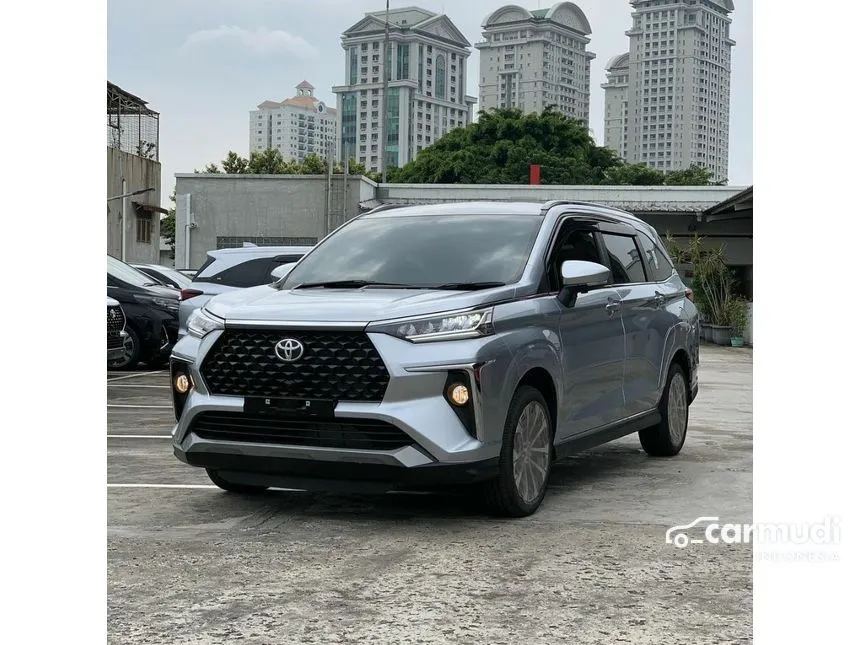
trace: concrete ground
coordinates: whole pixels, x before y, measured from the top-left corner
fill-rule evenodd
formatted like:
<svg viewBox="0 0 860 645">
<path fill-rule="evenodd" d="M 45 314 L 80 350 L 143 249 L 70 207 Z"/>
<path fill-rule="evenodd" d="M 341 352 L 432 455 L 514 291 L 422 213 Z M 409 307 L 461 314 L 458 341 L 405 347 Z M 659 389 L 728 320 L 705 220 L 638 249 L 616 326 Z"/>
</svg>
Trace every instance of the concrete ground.
<svg viewBox="0 0 860 645">
<path fill-rule="evenodd" d="M 633 435 L 557 464 L 545 502 L 534 517 L 511 521 L 488 517 L 467 500 L 437 495 L 397 495 L 350 497 L 276 491 L 254 498 L 229 495 L 213 487 L 204 471 L 186 466 L 173 458 L 169 434 L 173 421 L 166 373 L 108 374 L 108 626 L 110 643 L 206 644 L 211 643 L 461 643 L 740 643 L 752 640 L 752 546 L 703 543 L 679 549 L 664 542 L 667 528 L 714 515 L 722 522 L 752 522 L 752 354 L 750 350 L 703 346 L 699 397 L 692 407 L 689 434 L 682 454 L 672 459 L 648 458 Z"/>
</svg>

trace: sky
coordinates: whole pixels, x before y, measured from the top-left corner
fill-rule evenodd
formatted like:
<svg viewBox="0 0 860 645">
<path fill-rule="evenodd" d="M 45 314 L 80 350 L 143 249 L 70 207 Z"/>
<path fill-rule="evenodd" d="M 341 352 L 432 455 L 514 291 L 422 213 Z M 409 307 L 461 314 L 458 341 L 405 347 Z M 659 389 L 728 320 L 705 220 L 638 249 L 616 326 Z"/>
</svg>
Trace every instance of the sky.
<svg viewBox="0 0 860 645">
<path fill-rule="evenodd" d="M 332 107 L 337 104 L 330 87 L 344 83 L 344 55 L 339 35 L 370 11 L 385 10 L 385 0 L 138 0 L 108 0 L 108 80 L 145 100 L 160 114 L 160 159 L 162 163 L 162 203 L 168 207 L 176 173 L 188 173 L 224 158 L 229 149 L 247 157 L 249 112 L 264 100 L 282 100 L 295 95 L 295 86 L 305 79 L 315 86 L 315 95 Z M 753 48 L 752 0 L 737 0 L 730 35 L 737 42 L 732 61 L 729 166 L 729 185 L 752 184 Z M 590 126 L 598 144 L 603 145 L 603 125 L 605 65 L 613 56 L 627 51 L 632 8 L 626 0 L 580 0 L 576 3 L 584 12 L 593 28 L 589 48 L 597 56 L 592 62 Z M 506 3 L 502 0 L 391 0 L 391 7 L 417 6 L 448 15 L 472 44 L 482 41 L 481 23 L 493 11 Z M 478 97 L 479 55 L 474 48 L 468 64 L 468 93 Z M 533 0 L 519 4 L 529 10 L 553 6 L 549 0 Z"/>
</svg>

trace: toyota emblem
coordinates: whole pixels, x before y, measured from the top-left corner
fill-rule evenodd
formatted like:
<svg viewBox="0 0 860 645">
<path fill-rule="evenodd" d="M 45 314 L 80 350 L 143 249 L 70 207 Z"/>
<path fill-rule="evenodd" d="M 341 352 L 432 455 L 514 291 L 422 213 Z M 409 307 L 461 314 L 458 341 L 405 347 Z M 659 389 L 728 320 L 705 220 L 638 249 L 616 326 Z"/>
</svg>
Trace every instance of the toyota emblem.
<svg viewBox="0 0 860 645">
<path fill-rule="evenodd" d="M 275 355 L 281 360 L 287 362 L 293 362 L 301 358 L 304 352 L 304 346 L 300 341 L 294 338 L 286 338 L 279 341 L 275 344 Z"/>
</svg>

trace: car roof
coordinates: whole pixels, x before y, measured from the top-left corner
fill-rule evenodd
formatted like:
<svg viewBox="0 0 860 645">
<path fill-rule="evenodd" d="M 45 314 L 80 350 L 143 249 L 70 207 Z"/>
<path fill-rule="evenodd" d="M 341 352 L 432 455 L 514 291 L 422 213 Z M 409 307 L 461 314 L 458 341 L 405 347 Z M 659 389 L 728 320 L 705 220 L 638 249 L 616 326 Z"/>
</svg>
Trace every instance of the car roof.
<svg viewBox="0 0 860 645">
<path fill-rule="evenodd" d="M 416 205 L 385 205 L 367 213 L 360 217 L 365 218 L 376 218 L 399 217 L 442 215 L 448 216 L 457 215 L 505 215 L 542 216 L 541 203 L 535 202 L 509 202 L 475 201 L 473 202 L 459 202 Z"/>
</svg>

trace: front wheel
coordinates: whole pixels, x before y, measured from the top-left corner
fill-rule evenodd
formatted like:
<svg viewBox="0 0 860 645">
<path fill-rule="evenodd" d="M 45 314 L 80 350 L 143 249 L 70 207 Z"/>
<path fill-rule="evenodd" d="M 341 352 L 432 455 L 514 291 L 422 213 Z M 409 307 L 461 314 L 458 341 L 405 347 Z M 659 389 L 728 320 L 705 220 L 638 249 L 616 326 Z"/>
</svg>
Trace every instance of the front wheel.
<svg viewBox="0 0 860 645">
<path fill-rule="evenodd" d="M 553 434 L 551 417 L 545 399 L 538 390 L 529 386 L 521 386 L 515 393 L 506 418 L 499 463 L 499 475 L 484 485 L 485 498 L 494 510 L 508 517 L 523 517 L 533 514 L 543 501 L 548 485 Z"/>
<path fill-rule="evenodd" d="M 126 335 L 123 339 L 123 352 L 121 356 L 113 360 L 108 361 L 108 369 L 120 370 L 133 369 L 139 361 L 141 353 L 141 346 L 139 337 L 132 327 L 128 326 L 125 329 Z"/>
<path fill-rule="evenodd" d="M 248 495 L 259 494 L 265 491 L 268 487 L 262 486 L 248 485 L 231 482 L 223 477 L 216 470 L 208 469 L 206 471 L 211 481 L 220 488 L 228 492 Z"/>
<path fill-rule="evenodd" d="M 673 363 L 670 368 L 662 397 L 659 406 L 661 421 L 656 425 L 639 432 L 640 443 L 644 451 L 651 456 L 674 456 L 680 452 L 685 442 L 687 431 L 690 401 L 689 399 L 687 378 L 682 368 L 677 363 Z"/>
</svg>

